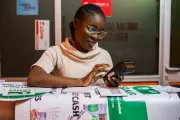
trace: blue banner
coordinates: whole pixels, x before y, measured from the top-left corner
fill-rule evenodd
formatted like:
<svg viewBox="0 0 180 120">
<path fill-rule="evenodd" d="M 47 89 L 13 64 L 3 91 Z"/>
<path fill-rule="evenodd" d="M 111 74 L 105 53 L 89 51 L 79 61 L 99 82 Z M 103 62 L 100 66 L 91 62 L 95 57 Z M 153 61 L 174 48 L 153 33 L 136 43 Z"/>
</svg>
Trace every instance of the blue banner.
<svg viewBox="0 0 180 120">
<path fill-rule="evenodd" d="M 16 0 L 16 3 L 17 15 L 38 15 L 38 0 Z"/>
</svg>

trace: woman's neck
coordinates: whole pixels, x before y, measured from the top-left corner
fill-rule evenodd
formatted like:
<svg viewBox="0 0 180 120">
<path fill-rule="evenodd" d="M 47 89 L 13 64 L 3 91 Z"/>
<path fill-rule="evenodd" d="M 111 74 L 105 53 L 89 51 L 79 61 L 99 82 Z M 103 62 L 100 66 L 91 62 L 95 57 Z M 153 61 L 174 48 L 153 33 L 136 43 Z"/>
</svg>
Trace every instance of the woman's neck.
<svg viewBox="0 0 180 120">
<path fill-rule="evenodd" d="M 78 41 L 74 40 L 71 38 L 70 37 L 69 42 L 71 45 L 72 46 L 81 52 L 86 53 L 90 51 L 88 50 L 86 50 L 82 47 L 81 46 Z"/>
</svg>

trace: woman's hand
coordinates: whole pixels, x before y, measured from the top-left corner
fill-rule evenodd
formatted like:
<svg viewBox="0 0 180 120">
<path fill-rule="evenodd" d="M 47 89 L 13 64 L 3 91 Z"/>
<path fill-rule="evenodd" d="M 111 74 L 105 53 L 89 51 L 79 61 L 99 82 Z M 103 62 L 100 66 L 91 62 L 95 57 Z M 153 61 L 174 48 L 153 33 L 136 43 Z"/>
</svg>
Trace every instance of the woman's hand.
<svg viewBox="0 0 180 120">
<path fill-rule="evenodd" d="M 118 87 L 120 85 L 120 81 L 121 83 L 124 79 L 124 77 L 121 73 L 121 75 L 115 75 L 113 71 L 112 73 L 109 74 L 107 80 L 105 80 L 105 82 L 106 86 L 111 87 Z"/>
<path fill-rule="evenodd" d="M 35 109 L 33 109 L 30 113 L 30 120 L 39 120 L 40 119 L 38 111 Z"/>
<path fill-rule="evenodd" d="M 108 72 L 107 68 L 111 66 L 108 64 L 96 64 L 90 73 L 83 78 L 80 80 L 82 80 L 82 84 L 83 86 L 87 86 L 93 84 L 94 83 L 99 79 L 103 78 L 105 74 L 100 74 L 98 73 L 105 72 L 107 73 Z"/>
</svg>

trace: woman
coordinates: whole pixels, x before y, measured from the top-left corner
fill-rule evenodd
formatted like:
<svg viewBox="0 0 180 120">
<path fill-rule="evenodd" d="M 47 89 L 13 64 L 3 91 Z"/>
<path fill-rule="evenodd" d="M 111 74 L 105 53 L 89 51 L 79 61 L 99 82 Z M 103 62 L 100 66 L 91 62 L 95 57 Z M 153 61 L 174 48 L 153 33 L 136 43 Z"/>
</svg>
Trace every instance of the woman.
<svg viewBox="0 0 180 120">
<path fill-rule="evenodd" d="M 38 61 L 33 65 L 30 73 L 28 77 L 28 81 L 27 82 L 29 86 L 50 87 L 86 86 L 90 85 L 94 83 L 99 79 L 103 78 L 104 74 L 100 74 L 108 71 L 112 65 L 112 61 L 109 53 L 105 50 L 99 47 L 97 42 L 105 36 L 107 32 L 104 32 L 105 21 L 106 19 L 104 14 L 100 7 L 96 5 L 92 4 L 87 4 L 80 7 L 77 11 L 74 17 L 74 21 L 72 21 L 69 25 L 71 32 L 72 38 L 66 38 L 65 42 L 64 42 L 59 46 L 53 46 L 46 50 Z M 107 86 L 118 86 L 120 82 L 120 78 L 110 77 L 106 83 Z M 55 75 L 49 74 L 53 71 Z"/>
</svg>

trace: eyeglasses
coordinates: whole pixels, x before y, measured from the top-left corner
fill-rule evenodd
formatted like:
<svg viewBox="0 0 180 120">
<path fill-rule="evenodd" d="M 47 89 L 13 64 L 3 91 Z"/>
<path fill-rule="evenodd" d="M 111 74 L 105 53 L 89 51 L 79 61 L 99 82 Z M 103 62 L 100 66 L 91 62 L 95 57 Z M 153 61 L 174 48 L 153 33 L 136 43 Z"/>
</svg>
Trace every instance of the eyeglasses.
<svg viewBox="0 0 180 120">
<path fill-rule="evenodd" d="M 104 31 L 96 31 L 98 30 L 94 27 L 89 25 L 87 25 L 86 32 L 92 37 L 97 39 L 101 39 L 108 33 Z"/>
</svg>

